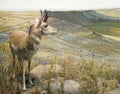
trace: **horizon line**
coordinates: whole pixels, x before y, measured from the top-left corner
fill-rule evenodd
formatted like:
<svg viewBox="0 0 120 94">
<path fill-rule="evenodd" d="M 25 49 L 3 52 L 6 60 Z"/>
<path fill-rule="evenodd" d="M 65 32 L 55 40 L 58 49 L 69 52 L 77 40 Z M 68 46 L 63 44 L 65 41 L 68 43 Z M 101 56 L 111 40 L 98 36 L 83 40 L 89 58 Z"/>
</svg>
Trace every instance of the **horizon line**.
<svg viewBox="0 0 120 94">
<path fill-rule="evenodd" d="M 81 11 L 94 10 L 98 10 L 111 9 L 120 9 L 120 7 L 114 7 L 112 8 L 98 8 L 84 9 L 42 9 L 44 8 L 40 9 L 0 9 L 0 11 L 36 11 L 41 10 L 54 11 Z"/>
</svg>

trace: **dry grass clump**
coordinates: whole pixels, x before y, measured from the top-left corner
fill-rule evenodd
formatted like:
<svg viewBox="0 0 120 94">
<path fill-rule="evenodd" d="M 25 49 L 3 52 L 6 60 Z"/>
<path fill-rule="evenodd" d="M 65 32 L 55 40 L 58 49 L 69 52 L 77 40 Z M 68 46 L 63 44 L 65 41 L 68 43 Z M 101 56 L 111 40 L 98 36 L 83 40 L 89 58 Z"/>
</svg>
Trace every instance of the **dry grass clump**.
<svg viewBox="0 0 120 94">
<path fill-rule="evenodd" d="M 62 70 L 58 76 L 54 70 L 53 72 L 54 68 L 53 66 L 56 64 L 56 57 L 51 60 L 51 63 L 50 68 L 46 74 L 44 78 L 45 79 L 47 79 L 48 83 L 47 90 L 49 94 L 50 88 L 51 78 L 62 77 L 65 79 L 63 80 L 74 80 L 80 83 L 80 90 L 82 93 L 83 94 L 106 94 L 110 91 L 116 88 L 120 82 L 120 69 L 114 68 L 109 65 L 105 64 L 101 64 L 95 61 L 93 56 L 91 60 L 87 60 L 82 57 L 78 59 L 78 58 L 76 59 L 73 55 L 69 55 L 62 59 L 61 59 L 60 63 L 62 67 Z M 21 85 L 20 81 L 18 81 L 11 79 L 12 71 L 12 60 L 10 51 L 9 46 L 8 44 L 4 44 L 0 45 L 0 94 L 19 94 L 22 92 Z M 32 87 L 29 93 L 30 94 L 39 94 L 42 90 L 43 89 L 35 87 L 37 88 Z M 17 64 L 17 70 L 16 74 L 18 74 L 20 71 L 19 64 Z M 62 94 L 64 94 L 63 92 Z M 29 89 L 28 90 L 29 92 Z"/>
<path fill-rule="evenodd" d="M 18 84 L 15 80 L 11 79 L 12 72 L 11 69 L 11 59 L 12 61 L 11 56 L 8 46 L 9 48 L 9 45 L 5 43 L 6 44 L 1 44 L 0 47 L 0 94 L 16 94 L 20 92 L 19 90 L 20 88 L 19 82 Z"/>
<path fill-rule="evenodd" d="M 83 94 L 106 94 L 110 91 L 114 89 L 118 86 L 118 82 L 119 78 L 118 80 L 119 77 L 113 73 L 117 70 L 115 69 L 114 69 L 108 65 L 102 64 L 104 65 L 99 64 L 99 63 L 92 59 L 93 60 L 87 60 L 83 58 L 82 58 L 79 60 L 75 62 L 75 61 L 74 57 L 70 56 L 66 58 L 65 59 L 63 63 L 62 61 L 62 67 L 63 65 L 64 69 L 62 73 L 62 76 L 66 79 L 70 79 L 78 81 L 80 84 L 80 89 L 82 93 L 83 91 Z"/>
<path fill-rule="evenodd" d="M 10 50 L 9 45 L 8 43 L 3 43 L 5 44 L 0 44 L 0 94 L 21 94 L 22 90 L 22 86 L 21 82 L 18 78 L 12 79 L 12 58 Z M 20 68 L 18 62 L 16 62 L 16 77 L 19 73 L 20 74 L 21 69 Z M 37 92 L 36 89 L 34 89 L 35 91 L 30 94 L 35 94 L 34 92 Z M 26 65 L 26 70 L 27 68 L 27 63 Z M 34 65 L 33 63 L 32 68 Z"/>
</svg>

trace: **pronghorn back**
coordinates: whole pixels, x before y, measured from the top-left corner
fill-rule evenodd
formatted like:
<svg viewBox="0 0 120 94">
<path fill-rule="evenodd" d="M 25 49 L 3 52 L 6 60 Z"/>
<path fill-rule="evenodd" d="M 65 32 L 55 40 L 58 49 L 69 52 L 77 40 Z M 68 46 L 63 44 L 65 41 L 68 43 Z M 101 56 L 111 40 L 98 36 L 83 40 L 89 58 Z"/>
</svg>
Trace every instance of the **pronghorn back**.
<svg viewBox="0 0 120 94">
<path fill-rule="evenodd" d="M 26 42 L 28 35 L 26 32 L 22 31 L 15 31 L 14 34 L 13 32 L 9 38 L 10 46 L 14 48 L 15 46 L 16 48 L 17 49 L 21 49 L 25 47 L 26 43 Z"/>
</svg>

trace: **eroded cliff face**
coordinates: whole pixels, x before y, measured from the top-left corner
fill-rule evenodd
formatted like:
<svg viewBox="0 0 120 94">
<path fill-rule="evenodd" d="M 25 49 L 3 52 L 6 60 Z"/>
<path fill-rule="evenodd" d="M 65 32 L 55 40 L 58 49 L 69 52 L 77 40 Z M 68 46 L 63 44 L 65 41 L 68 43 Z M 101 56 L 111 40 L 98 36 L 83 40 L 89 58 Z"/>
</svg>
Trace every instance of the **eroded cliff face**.
<svg viewBox="0 0 120 94">
<path fill-rule="evenodd" d="M 115 22 L 119 20 L 120 22 L 120 19 L 113 17 L 102 14 L 99 13 L 93 10 L 89 10 L 85 11 L 67 11 L 63 12 L 65 11 L 61 12 L 56 12 L 58 11 L 54 12 L 51 12 L 50 10 L 49 15 L 51 16 L 59 19 L 64 20 L 77 24 L 84 26 L 90 25 L 97 22 L 114 22 L 115 20 Z"/>
</svg>

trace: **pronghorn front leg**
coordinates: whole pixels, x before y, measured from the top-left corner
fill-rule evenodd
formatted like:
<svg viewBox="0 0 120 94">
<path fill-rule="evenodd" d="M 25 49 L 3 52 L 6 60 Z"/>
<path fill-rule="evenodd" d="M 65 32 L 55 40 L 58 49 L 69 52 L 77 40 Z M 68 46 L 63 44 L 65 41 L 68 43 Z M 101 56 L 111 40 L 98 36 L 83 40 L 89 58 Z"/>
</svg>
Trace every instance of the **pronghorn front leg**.
<svg viewBox="0 0 120 94">
<path fill-rule="evenodd" d="M 28 61 L 28 79 L 30 84 L 33 85 L 33 83 L 31 79 L 30 71 L 31 65 L 31 61 L 32 60 Z"/>
<path fill-rule="evenodd" d="M 22 71 L 23 83 L 23 89 L 25 92 L 26 88 L 25 77 L 25 68 L 23 60 L 20 61 L 20 62 L 22 65 Z"/>
<path fill-rule="evenodd" d="M 14 80 L 15 77 L 15 62 L 16 64 L 15 59 L 15 55 L 13 55 L 13 75 L 12 76 Z"/>
<path fill-rule="evenodd" d="M 22 67 L 21 58 L 17 56 L 19 63 L 21 70 L 22 72 Z"/>
</svg>

